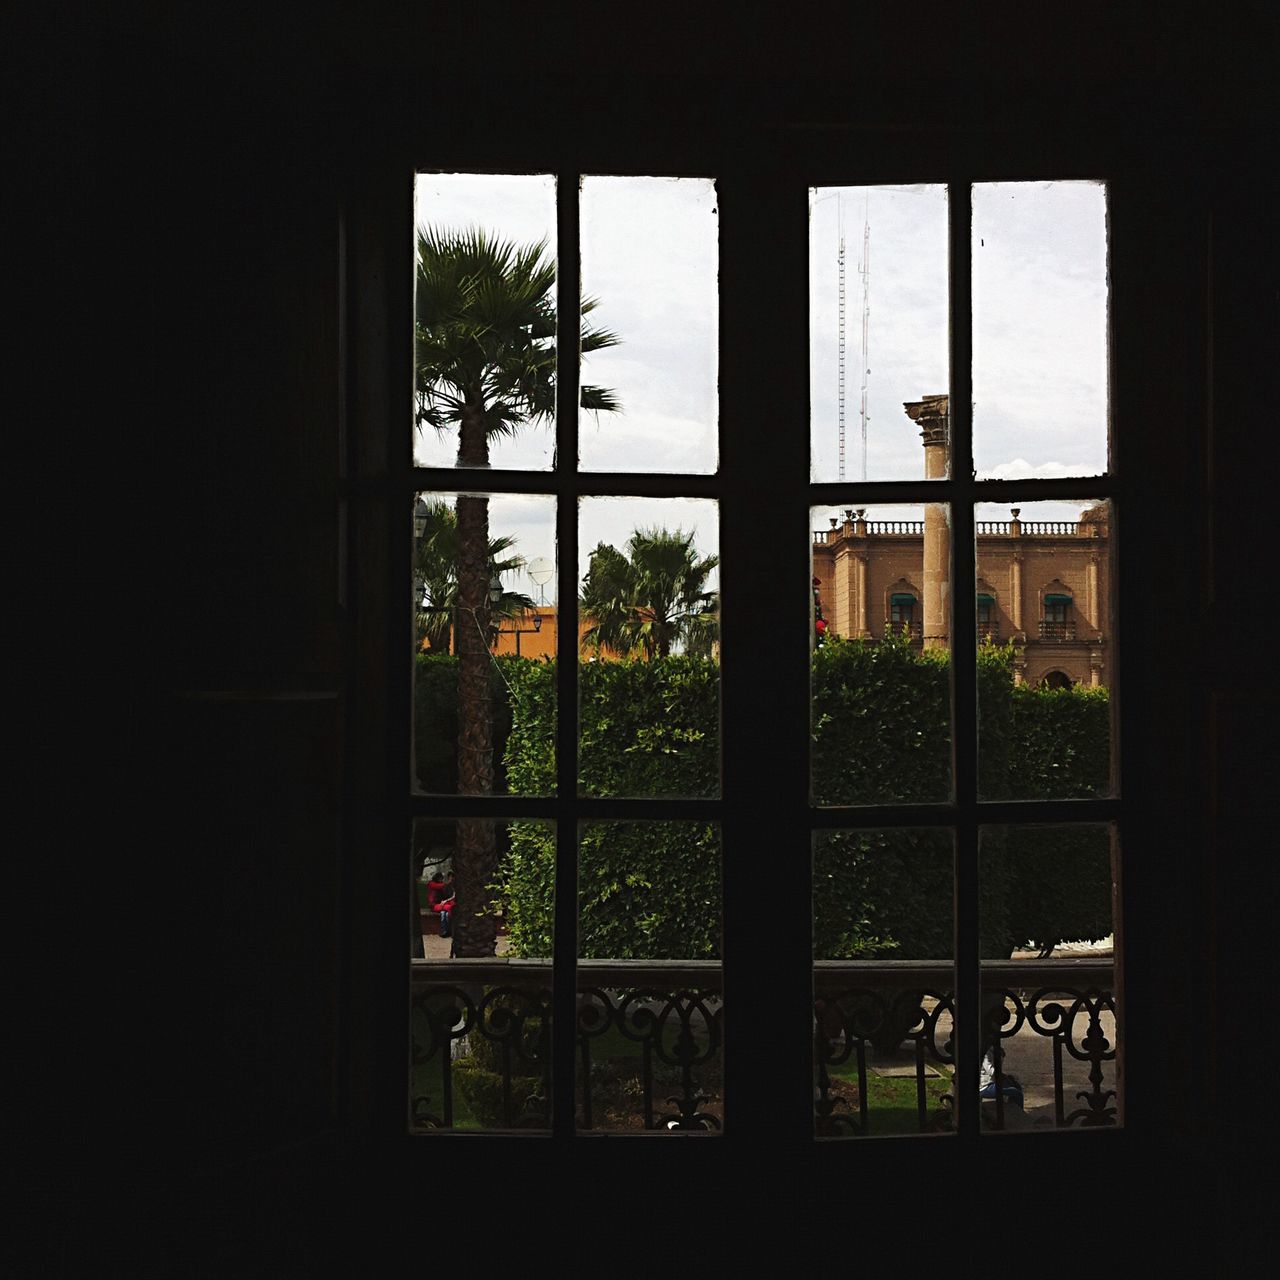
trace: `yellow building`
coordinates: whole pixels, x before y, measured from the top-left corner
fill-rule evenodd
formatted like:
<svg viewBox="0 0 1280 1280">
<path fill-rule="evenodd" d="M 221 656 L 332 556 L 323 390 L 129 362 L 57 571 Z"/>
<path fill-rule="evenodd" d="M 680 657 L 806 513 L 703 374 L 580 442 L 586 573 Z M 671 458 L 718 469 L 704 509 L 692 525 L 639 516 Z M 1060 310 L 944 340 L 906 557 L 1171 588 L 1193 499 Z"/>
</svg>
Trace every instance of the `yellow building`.
<svg viewBox="0 0 1280 1280">
<path fill-rule="evenodd" d="M 1018 683 L 1098 686 L 1107 684 L 1107 643 L 1110 632 L 1109 522 L 1105 503 L 1084 511 L 1078 521 L 1021 521 L 1019 508 L 1012 508 L 1009 520 L 976 523 L 976 598 L 979 635 L 1015 645 L 1014 675 Z M 847 510 L 813 535 L 812 562 L 829 634 L 873 639 L 904 630 L 921 647 L 948 647 L 949 532 L 945 509 L 929 505 L 922 520 L 867 520 L 865 510 Z M 947 396 L 932 396 L 905 406 L 909 417 L 920 424 L 926 456 L 926 476 L 945 475 L 949 419 Z"/>
</svg>

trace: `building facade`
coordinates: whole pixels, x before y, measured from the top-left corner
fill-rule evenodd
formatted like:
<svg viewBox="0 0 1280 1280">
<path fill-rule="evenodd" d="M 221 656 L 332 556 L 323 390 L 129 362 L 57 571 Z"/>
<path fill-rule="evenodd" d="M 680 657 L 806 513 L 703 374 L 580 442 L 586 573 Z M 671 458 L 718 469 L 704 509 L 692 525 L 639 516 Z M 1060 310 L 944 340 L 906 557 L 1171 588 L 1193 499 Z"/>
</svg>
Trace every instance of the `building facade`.
<svg viewBox="0 0 1280 1280">
<path fill-rule="evenodd" d="M 1011 508 L 1009 520 L 977 522 L 976 598 L 979 636 L 997 643 L 1014 643 L 1014 680 L 1038 686 L 1106 686 L 1110 620 L 1109 517 L 1104 503 L 1085 510 L 1077 521 L 1022 521 L 1019 508 Z M 868 520 L 865 509 L 848 509 L 813 534 L 812 566 L 829 634 L 878 639 L 889 633 L 904 633 L 920 647 L 948 647 L 949 533 L 945 508 L 930 505 L 921 520 Z M 948 421 L 947 396 L 932 396 L 905 406 L 909 417 L 920 424 L 926 455 L 926 476 L 945 475 Z"/>
</svg>

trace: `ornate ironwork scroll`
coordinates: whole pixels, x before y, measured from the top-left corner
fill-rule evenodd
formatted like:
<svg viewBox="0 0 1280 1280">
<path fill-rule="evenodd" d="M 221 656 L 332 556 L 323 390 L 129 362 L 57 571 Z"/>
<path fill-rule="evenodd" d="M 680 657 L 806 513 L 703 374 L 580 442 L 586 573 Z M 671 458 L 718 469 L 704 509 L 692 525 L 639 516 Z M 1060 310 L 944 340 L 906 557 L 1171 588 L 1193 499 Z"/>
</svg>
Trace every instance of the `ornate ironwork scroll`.
<svg viewBox="0 0 1280 1280">
<path fill-rule="evenodd" d="M 722 1007 L 716 994 L 699 990 L 682 989 L 672 993 L 650 989 L 630 991 L 614 1006 L 613 1017 L 623 1036 L 641 1046 L 644 1119 L 646 1129 L 697 1131 L 720 1130 L 720 1121 L 715 1115 L 702 1109 L 713 1097 L 702 1092 L 694 1072 L 714 1060 L 720 1052 Z M 654 1059 L 679 1071 L 680 1092 L 665 1099 L 675 1110 L 659 1116 L 654 1115 Z"/>
<path fill-rule="evenodd" d="M 1052 1046 L 1055 1126 L 1067 1128 L 1079 1122 L 1082 1127 L 1111 1126 L 1117 1124 L 1116 1090 L 1104 1088 L 1104 1063 L 1115 1061 L 1116 1049 L 1105 1033 L 1101 1020 L 1104 1012 L 1115 1018 L 1115 1003 L 1111 992 L 1095 987 L 1079 990 L 1055 986 L 1037 988 L 1028 998 L 1020 991 L 1006 988 L 999 991 L 999 1000 L 988 1013 L 984 1048 L 990 1051 L 994 1069 L 995 1087 L 994 1128 L 1005 1127 L 1005 1043 L 1025 1027 L 1050 1041 Z M 1066 1057 L 1089 1065 L 1089 1088 L 1074 1095 L 1085 1105 L 1067 1114 L 1064 1098 Z"/>
<path fill-rule="evenodd" d="M 465 1039 L 475 1049 L 485 1047 L 484 1061 L 496 1060 L 500 1082 L 500 1126 L 508 1128 L 544 1128 L 549 1126 L 550 1022 L 550 990 L 543 988 L 505 986 L 469 991 L 458 985 L 427 986 L 414 993 L 410 1059 L 418 1080 L 420 1069 L 439 1063 L 439 1102 L 429 1090 L 411 1097 L 411 1123 L 417 1129 L 452 1128 L 455 1123 L 454 1045 Z M 522 1094 L 516 1090 L 518 1080 L 536 1078 L 537 1089 Z"/>
<path fill-rule="evenodd" d="M 452 1075 L 453 1042 L 467 1035 L 475 1024 L 476 1009 L 468 995 L 456 986 L 439 986 L 420 990 L 414 994 L 411 1042 L 411 1062 L 415 1071 L 440 1058 L 440 1103 L 434 1108 L 431 1093 L 415 1094 L 411 1100 L 411 1117 L 413 1126 L 420 1129 L 451 1128 L 454 1122 L 453 1080 Z"/>
<path fill-rule="evenodd" d="M 921 1133 L 938 1127 L 939 1117 L 930 1117 L 926 1084 L 928 1059 L 948 1066 L 954 1062 L 952 1041 L 953 1009 L 951 994 L 933 991 L 905 991 L 888 994 L 879 989 L 866 987 L 821 994 L 815 1001 L 815 1061 L 817 1077 L 815 1096 L 815 1134 L 826 1137 L 866 1135 L 874 1131 L 869 1103 L 867 1047 L 878 1041 L 895 1038 L 895 1028 L 901 1030 L 903 1039 L 912 1042 L 915 1060 L 917 1123 Z M 835 1111 L 848 1100 L 832 1095 L 831 1069 L 843 1066 L 853 1058 L 857 1065 L 858 1117 Z M 947 1039 L 938 1043 L 944 1027 Z M 949 1126 L 949 1115 L 941 1121 Z"/>
</svg>

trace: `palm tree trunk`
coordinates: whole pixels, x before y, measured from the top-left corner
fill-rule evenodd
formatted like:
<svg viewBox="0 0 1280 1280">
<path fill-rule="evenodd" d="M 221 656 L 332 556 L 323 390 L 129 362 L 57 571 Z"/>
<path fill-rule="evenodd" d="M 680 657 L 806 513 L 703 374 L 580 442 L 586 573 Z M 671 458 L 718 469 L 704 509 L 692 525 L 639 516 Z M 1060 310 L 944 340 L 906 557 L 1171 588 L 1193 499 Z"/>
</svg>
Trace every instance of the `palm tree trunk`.
<svg viewBox="0 0 1280 1280">
<path fill-rule="evenodd" d="M 488 612 L 488 555 L 489 527 L 487 498 L 461 495 L 457 499 L 458 545 L 458 584 L 455 643 L 458 660 L 458 777 L 460 794 L 492 794 L 494 773 L 489 683 Z M 452 920 L 456 956 L 493 956 L 496 946 L 496 918 L 491 914 L 476 915 L 488 904 L 488 887 L 497 877 L 494 822 L 480 819 L 459 819 L 454 860 L 456 902 Z M 459 465 L 487 466 L 488 450 L 482 409 L 473 406 L 465 410 L 460 426 Z"/>
</svg>

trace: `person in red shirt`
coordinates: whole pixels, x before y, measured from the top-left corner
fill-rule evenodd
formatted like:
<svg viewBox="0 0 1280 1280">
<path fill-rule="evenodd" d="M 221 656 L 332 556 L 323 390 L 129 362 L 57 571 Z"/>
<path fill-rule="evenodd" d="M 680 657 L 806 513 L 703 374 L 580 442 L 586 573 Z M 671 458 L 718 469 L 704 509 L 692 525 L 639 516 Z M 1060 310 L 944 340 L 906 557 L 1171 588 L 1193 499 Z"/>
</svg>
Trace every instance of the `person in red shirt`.
<svg viewBox="0 0 1280 1280">
<path fill-rule="evenodd" d="M 446 888 L 446 882 L 441 871 L 437 868 L 426 885 L 426 908 L 439 917 L 440 911 L 440 901 L 445 896 Z M 443 917 L 441 917 L 442 923 L 443 932 Z"/>
<path fill-rule="evenodd" d="M 435 909 L 439 913 L 440 925 L 440 937 L 450 936 L 450 920 L 455 901 L 454 876 L 450 871 L 446 882 L 442 887 Z"/>
</svg>

